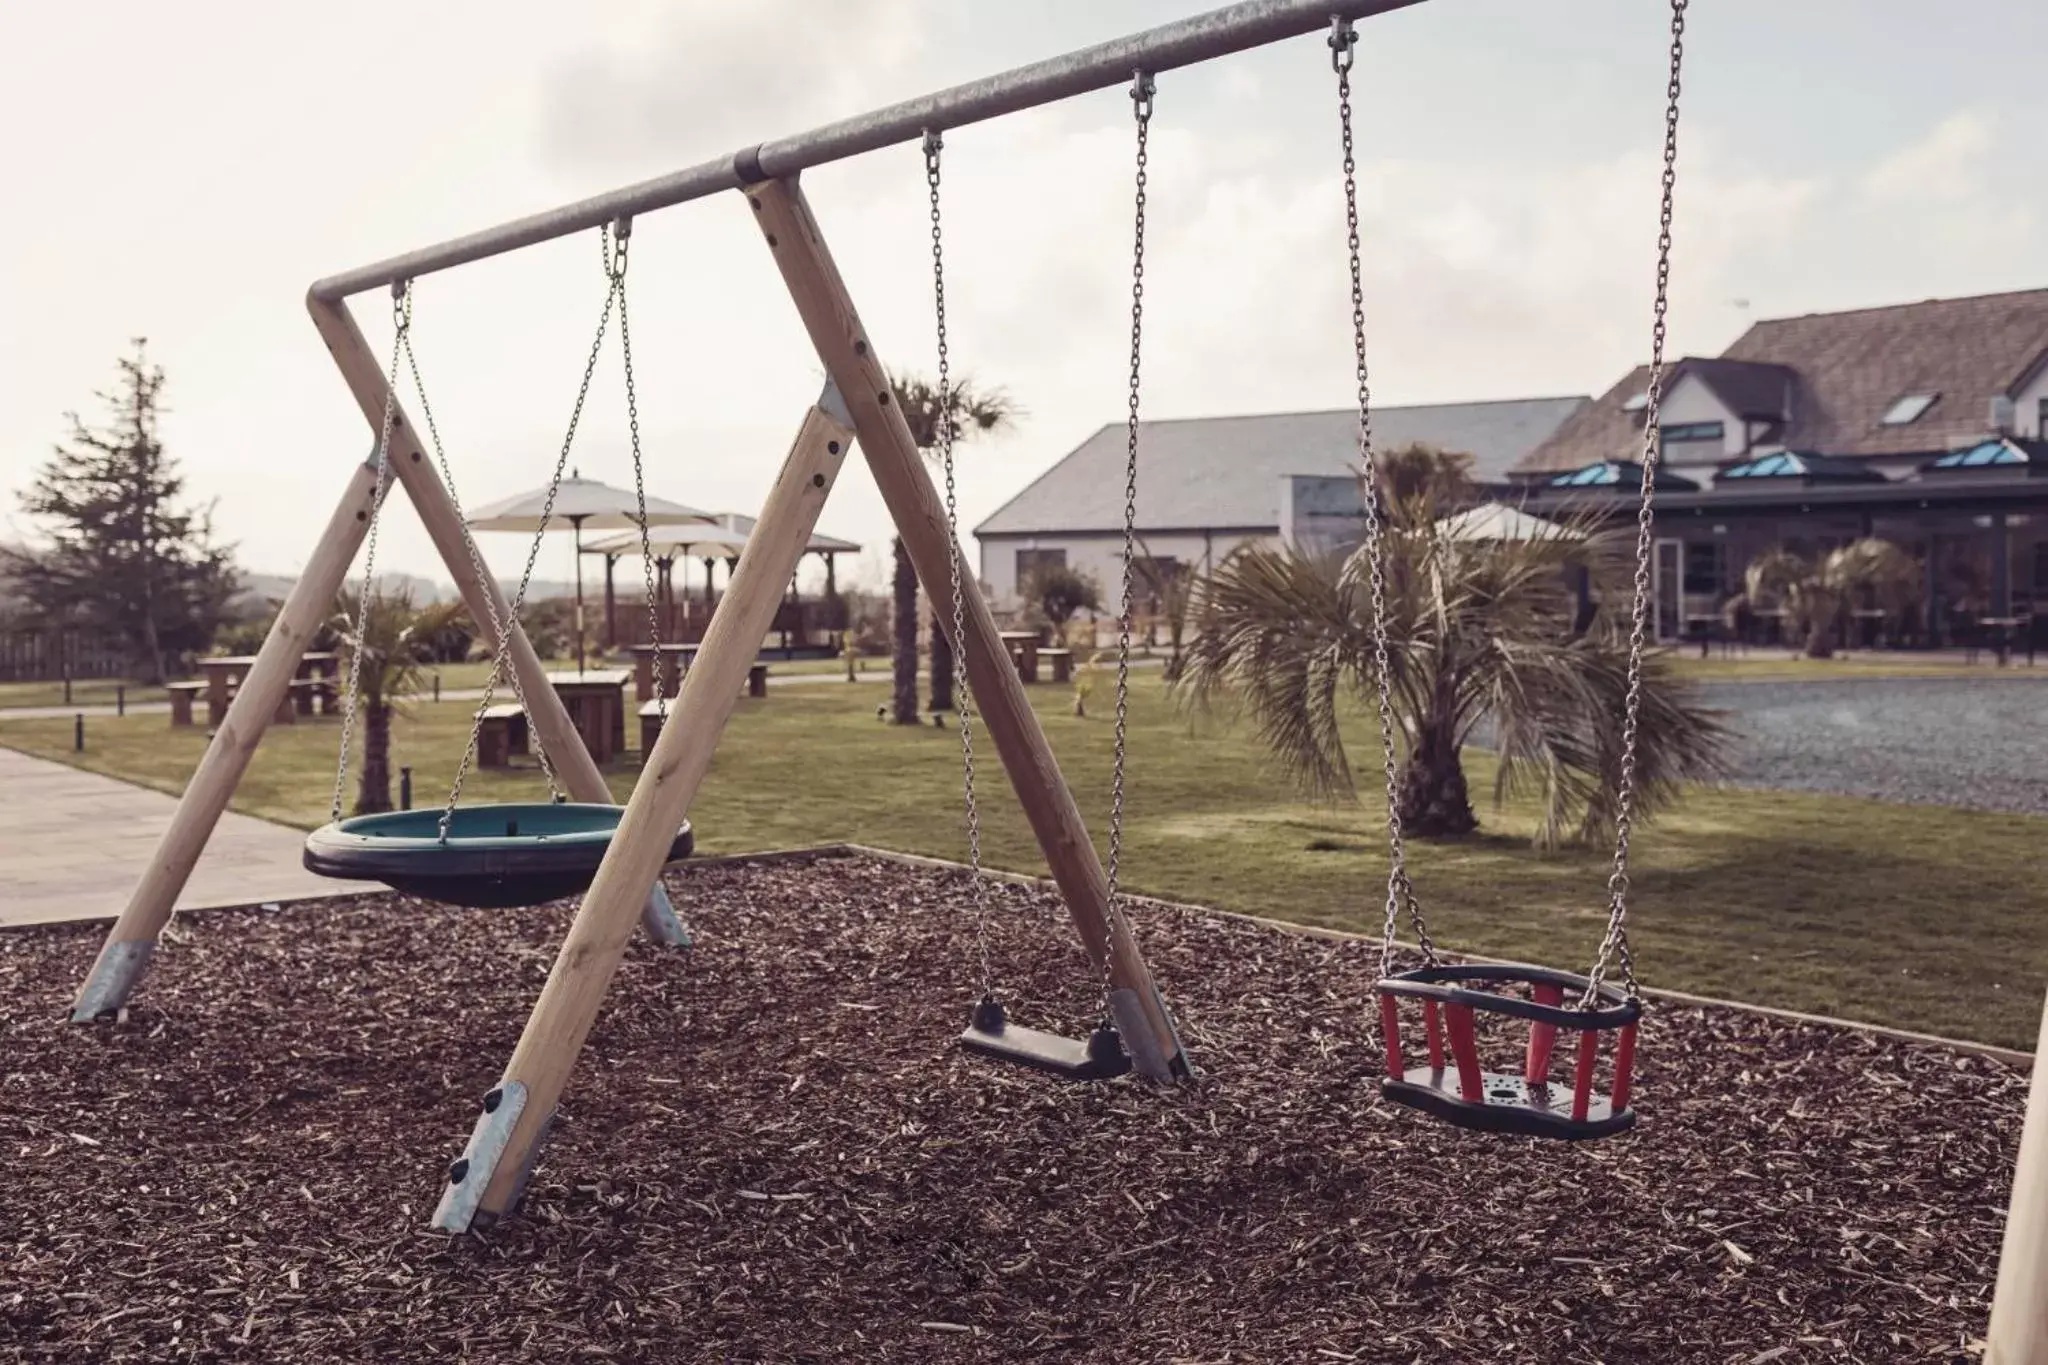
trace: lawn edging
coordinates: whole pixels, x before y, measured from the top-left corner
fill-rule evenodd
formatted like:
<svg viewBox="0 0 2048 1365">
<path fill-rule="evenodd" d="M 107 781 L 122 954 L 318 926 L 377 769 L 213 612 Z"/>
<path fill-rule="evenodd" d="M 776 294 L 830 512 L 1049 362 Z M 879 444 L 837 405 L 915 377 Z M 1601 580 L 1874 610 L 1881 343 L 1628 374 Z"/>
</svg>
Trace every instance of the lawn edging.
<svg viewBox="0 0 2048 1365">
<path fill-rule="evenodd" d="M 1643 996 L 1683 1006 L 1741 1011 L 1790 1023 L 1839 1029 L 1980 1056 L 2016 1067 L 2032 1067 L 2034 1054 L 1999 1046 L 1867 1022 L 1661 988 L 1643 987 Z M 1134 905 L 1186 914 L 1216 915 L 1290 933 L 1345 942 L 1378 945 L 1376 936 L 1123 892 L 1123 898 Z M 779 850 L 772 854 L 777 860 L 855 854 L 911 865 L 968 872 L 966 863 L 848 843 L 805 849 Z M 984 876 L 1042 890 L 1058 890 L 1051 878 L 984 868 Z M 1522 967 L 1541 965 L 1460 952 L 1454 955 L 1468 962 Z M 747 861 L 743 856 L 725 861 Z"/>
</svg>

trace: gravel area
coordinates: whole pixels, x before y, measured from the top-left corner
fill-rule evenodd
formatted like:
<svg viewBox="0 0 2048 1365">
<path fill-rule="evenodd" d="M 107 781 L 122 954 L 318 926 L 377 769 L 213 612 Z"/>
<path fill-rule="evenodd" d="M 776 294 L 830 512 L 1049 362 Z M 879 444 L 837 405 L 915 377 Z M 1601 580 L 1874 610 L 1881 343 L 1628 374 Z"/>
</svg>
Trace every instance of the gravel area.
<svg viewBox="0 0 2048 1365">
<path fill-rule="evenodd" d="M 547 972 L 567 911 L 452 911 L 394 897 L 184 916 L 125 1020 L 76 1028 L 61 1013 L 98 942 L 96 925 L 0 933 L 0 1359 L 23 1361 L 930 1362 L 1759 1362 L 1960 1360 L 1982 1332 L 2026 1078 L 1979 1056 L 1732 1012 L 1657 1008 L 1644 1024 L 1636 1132 L 1572 1147 L 1454 1132 L 1378 1099 L 1370 946 L 1274 931 L 1224 917 L 1146 909 L 1137 924 L 1204 1075 L 1188 1088 L 1074 1087 L 962 1057 L 953 1045 L 978 981 L 963 877 L 859 856 L 811 862 L 699 866 L 671 877 L 701 939 L 687 954 L 631 948 L 519 1215 L 486 1235 L 452 1240 L 423 1230 L 439 1181 Z M 990 944 L 1020 1022 L 1080 1026 L 1090 1018 L 1090 985 L 1051 897 L 1006 886 L 995 891 Z"/>
<path fill-rule="evenodd" d="M 1700 688 L 1709 704 L 1726 710 L 1736 735 L 1732 780 L 1742 785 L 1843 794 L 1892 801 L 2048 815 L 2048 679 L 1999 677 L 1980 680 L 1945 678 L 1713 684 Z"/>
</svg>

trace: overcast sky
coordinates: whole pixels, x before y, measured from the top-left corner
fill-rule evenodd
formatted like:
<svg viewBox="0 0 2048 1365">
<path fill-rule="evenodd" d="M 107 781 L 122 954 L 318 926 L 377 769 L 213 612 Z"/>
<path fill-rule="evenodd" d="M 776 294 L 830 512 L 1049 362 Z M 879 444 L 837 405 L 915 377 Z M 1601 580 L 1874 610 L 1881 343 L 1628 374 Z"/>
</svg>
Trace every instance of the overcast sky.
<svg viewBox="0 0 2048 1365">
<path fill-rule="evenodd" d="M 369 436 L 303 311 L 312 278 L 887 102 L 1195 12 L 1197 0 L 618 0 L 600 7 L 534 0 L 359 1 L 341 11 L 257 0 L 105 0 L 95 5 L 0 5 L 0 185 L 0 536 L 29 535 L 15 495 L 138 333 L 169 372 L 167 442 L 249 569 L 293 573 Z M 1363 24 L 1358 103 L 1375 395 L 1389 404 L 1597 392 L 1646 352 L 1667 15 L 1655 0 L 1433 0 Z M 2048 284 L 2047 7 L 2025 0 L 1891 0 L 1694 0 L 1688 53 L 1673 328 L 1679 351 L 1718 352 L 1749 318 Z M 1161 417 L 1344 406 L 1350 369 L 1333 85 L 1319 36 L 1161 78 L 1153 143 L 1144 412 Z M 970 525 L 1123 408 L 1132 135 L 1128 98 L 1114 90 L 949 135 L 947 218 L 954 356 L 962 371 L 1008 389 L 1028 412 L 1015 436 L 962 455 L 962 504 Z M 651 492 L 701 507 L 754 510 L 822 376 L 737 194 L 663 212 L 636 225 L 632 274 L 636 359 Z M 416 342 L 469 505 L 538 485 L 550 469 L 605 288 L 589 235 L 425 279 L 417 289 Z M 928 371 L 933 349 L 921 158 L 910 146 L 808 174 L 813 202 L 885 361 Z M 630 482 L 616 351 L 607 354 L 573 462 L 587 476 Z M 879 547 L 888 525 L 865 471 L 850 464 L 821 528 Z M 381 565 L 446 578 L 401 498 L 384 536 Z M 354 305 L 380 351 L 390 335 L 385 297 Z M 489 536 L 491 562 L 516 567 L 518 537 Z M 566 576 L 567 546 L 544 552 L 542 574 Z"/>
</svg>

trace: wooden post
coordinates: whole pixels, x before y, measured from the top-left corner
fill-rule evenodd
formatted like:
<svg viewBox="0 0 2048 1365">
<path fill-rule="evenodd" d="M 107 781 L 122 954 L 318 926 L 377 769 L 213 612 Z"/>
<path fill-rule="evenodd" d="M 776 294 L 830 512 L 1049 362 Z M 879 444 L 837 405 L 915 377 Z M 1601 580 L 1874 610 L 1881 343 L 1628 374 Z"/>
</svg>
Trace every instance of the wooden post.
<svg viewBox="0 0 2048 1365">
<path fill-rule="evenodd" d="M 964 601 L 965 642 L 955 639 L 985 728 L 1002 759 L 1092 962 L 1100 966 L 1107 952 L 1113 985 L 1135 994 L 1143 1019 L 1118 1021 L 1140 1072 L 1157 1081 L 1191 1074 L 1174 1028 L 1120 907 L 1111 904 L 1104 871 L 1077 807 L 1003 647 L 989 606 L 980 591 L 968 591 Z M 824 367 L 845 396 L 864 456 L 926 592 L 939 601 L 949 594 L 955 545 L 941 501 L 891 391 L 890 383 L 799 186 L 775 180 L 746 190 L 757 220 Z M 1134 1027 L 1149 1027 L 1150 1036 L 1131 1036 Z"/>
<path fill-rule="evenodd" d="M 434 1225 L 463 1232 L 474 1218 L 497 1218 L 515 1205 L 540 1141 L 631 935 L 633 911 L 657 881 L 668 849 L 689 810 L 779 602 L 781 589 L 810 536 L 854 434 L 831 390 L 806 416 L 700 650 L 640 776 L 599 870 L 584 897 L 496 1093 L 521 1095 L 520 1109 L 498 1156 L 484 1155 L 476 1139 L 444 1194 Z"/>
<path fill-rule="evenodd" d="M 406 489 L 424 525 L 462 595 L 481 636 L 496 649 L 490 624 L 492 607 L 506 628 L 511 664 L 517 674 L 532 728 L 572 799 L 580 802 L 615 804 L 601 771 L 590 755 L 497 582 L 472 559 L 462 519 L 401 405 L 394 405 L 390 460 L 394 476 Z M 308 297 L 308 308 L 348 386 L 372 429 L 381 429 L 388 385 L 381 367 L 346 306 Z M 657 887 L 643 911 L 643 924 L 656 942 L 680 946 L 689 940 L 663 893 Z"/>
<path fill-rule="evenodd" d="M 316 630 L 331 613 L 349 567 L 368 528 L 376 484 L 375 464 L 359 464 L 227 710 L 181 797 L 171 821 L 73 1003 L 72 1020 L 85 1023 L 125 1004 L 147 967 L 150 956 L 201 853 L 281 701 Z"/>
<path fill-rule="evenodd" d="M 2048 1365 L 2048 1010 L 2044 1010 L 2042 1028 L 2037 1046 L 2001 1252 L 1988 1331 L 1985 1365 Z"/>
</svg>

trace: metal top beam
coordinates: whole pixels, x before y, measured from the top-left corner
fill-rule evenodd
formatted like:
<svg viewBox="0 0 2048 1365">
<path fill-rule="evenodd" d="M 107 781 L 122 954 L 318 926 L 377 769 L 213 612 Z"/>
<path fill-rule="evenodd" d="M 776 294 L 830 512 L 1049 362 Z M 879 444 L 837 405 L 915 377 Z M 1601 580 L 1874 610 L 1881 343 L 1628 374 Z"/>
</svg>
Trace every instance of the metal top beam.
<svg viewBox="0 0 2048 1365">
<path fill-rule="evenodd" d="M 1155 74 L 1327 28 L 1334 17 L 1361 19 L 1416 4 L 1421 0 L 1247 0 L 1233 5 L 756 146 L 708 162 L 317 281 L 309 293 L 326 302 L 603 225 L 613 221 L 921 138 L 928 128 L 951 129 L 1120 84 L 1140 69 Z"/>
</svg>

